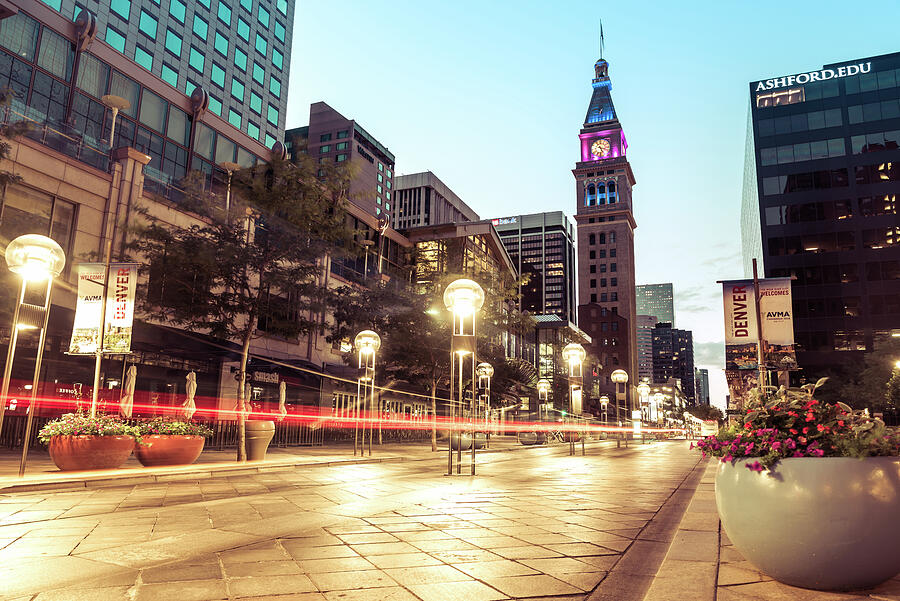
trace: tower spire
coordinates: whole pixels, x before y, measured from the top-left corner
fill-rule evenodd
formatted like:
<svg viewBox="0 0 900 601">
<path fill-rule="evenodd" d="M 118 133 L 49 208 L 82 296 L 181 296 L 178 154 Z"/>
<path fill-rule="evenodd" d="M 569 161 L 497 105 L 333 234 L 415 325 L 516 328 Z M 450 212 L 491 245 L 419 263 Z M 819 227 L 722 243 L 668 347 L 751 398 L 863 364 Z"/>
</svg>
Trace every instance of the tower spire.
<svg viewBox="0 0 900 601">
<path fill-rule="evenodd" d="M 599 51 L 600 49 L 599 59 L 603 59 L 604 48 L 605 44 L 603 30 L 602 19 L 600 19 L 599 28 Z"/>
</svg>

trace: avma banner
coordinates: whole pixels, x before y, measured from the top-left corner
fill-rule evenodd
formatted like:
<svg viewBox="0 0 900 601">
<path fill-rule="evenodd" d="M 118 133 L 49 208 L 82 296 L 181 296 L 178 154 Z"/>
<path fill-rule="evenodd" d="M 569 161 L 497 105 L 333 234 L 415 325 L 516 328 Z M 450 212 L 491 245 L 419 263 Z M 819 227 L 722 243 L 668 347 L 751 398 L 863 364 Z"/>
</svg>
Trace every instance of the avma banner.
<svg viewBox="0 0 900 601">
<path fill-rule="evenodd" d="M 111 263 L 109 267 L 110 280 L 106 296 L 106 309 L 103 348 L 103 353 L 116 354 L 129 353 L 131 344 L 137 277 L 137 264 L 125 263 Z M 78 268 L 78 294 L 72 335 L 69 354 L 96 355 L 100 337 L 101 303 L 106 268 L 105 264 L 80 264 Z"/>
</svg>

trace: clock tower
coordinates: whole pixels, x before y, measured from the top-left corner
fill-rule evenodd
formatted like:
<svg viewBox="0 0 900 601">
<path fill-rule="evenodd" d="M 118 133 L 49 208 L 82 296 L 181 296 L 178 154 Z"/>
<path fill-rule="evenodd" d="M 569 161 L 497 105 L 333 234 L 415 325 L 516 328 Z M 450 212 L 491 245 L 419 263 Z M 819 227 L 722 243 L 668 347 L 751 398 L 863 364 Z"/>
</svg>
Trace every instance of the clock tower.
<svg viewBox="0 0 900 601">
<path fill-rule="evenodd" d="M 638 385 L 634 256 L 634 230 L 636 226 L 632 210 L 632 190 L 635 178 L 627 158 L 627 141 L 613 105 L 607 61 L 602 58 L 595 63 L 592 95 L 583 126 L 579 134 L 580 159 L 573 170 L 576 182 L 576 199 L 578 295 L 578 326 L 592 337 L 591 351 L 601 362 L 592 372 L 588 396 L 606 395 L 610 398 L 609 419 L 613 420 L 616 386 L 609 377 L 614 370 L 621 369 L 628 374 L 626 407 L 620 406 L 620 419 L 630 419 L 630 410 L 640 408 L 632 403 L 634 386 Z"/>
</svg>

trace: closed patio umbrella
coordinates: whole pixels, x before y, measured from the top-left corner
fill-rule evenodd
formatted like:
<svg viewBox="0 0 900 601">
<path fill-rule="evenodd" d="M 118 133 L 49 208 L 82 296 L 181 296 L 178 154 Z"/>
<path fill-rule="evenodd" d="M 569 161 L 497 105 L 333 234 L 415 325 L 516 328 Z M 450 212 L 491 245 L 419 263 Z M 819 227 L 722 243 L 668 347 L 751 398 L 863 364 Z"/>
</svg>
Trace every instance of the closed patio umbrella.
<svg viewBox="0 0 900 601">
<path fill-rule="evenodd" d="M 194 398 L 197 390 L 196 373 L 192 370 L 186 377 L 186 399 L 182 406 L 182 412 L 186 420 L 190 420 L 196 411 L 197 409 Z"/>
<path fill-rule="evenodd" d="M 133 409 L 134 395 L 136 384 L 136 374 L 137 370 L 135 364 L 128 368 L 122 391 L 122 395 L 120 400 L 119 411 L 123 417 L 128 418 L 132 416 Z"/>
<path fill-rule="evenodd" d="M 286 383 L 283 379 L 279 385 L 279 409 L 278 409 L 280 416 L 278 419 L 280 421 L 284 420 L 287 414 L 285 403 L 286 403 Z"/>
</svg>

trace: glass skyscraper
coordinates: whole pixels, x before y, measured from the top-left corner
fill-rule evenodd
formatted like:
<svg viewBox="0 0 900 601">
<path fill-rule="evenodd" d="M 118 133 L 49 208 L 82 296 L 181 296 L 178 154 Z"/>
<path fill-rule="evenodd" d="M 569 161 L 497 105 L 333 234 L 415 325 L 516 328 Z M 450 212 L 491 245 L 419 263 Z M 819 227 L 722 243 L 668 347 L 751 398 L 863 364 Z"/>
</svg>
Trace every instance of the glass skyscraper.
<svg viewBox="0 0 900 601">
<path fill-rule="evenodd" d="M 755 257 L 764 263 L 759 275 L 770 277 L 793 277 L 793 317 L 799 364 L 810 378 L 846 364 L 848 353 L 876 350 L 881 342 L 900 335 L 900 224 L 897 197 L 900 192 L 900 52 L 831 64 L 802 73 L 753 82 L 749 86 L 750 110 L 742 216 L 745 266 Z"/>
<path fill-rule="evenodd" d="M 637 314 L 656 317 L 658 322 L 663 323 L 668 323 L 674 326 L 674 318 L 673 283 L 662 283 L 660 284 L 649 284 L 636 286 L 636 298 Z"/>
</svg>

